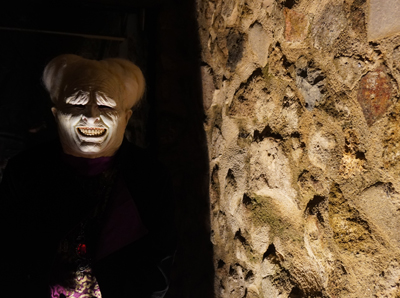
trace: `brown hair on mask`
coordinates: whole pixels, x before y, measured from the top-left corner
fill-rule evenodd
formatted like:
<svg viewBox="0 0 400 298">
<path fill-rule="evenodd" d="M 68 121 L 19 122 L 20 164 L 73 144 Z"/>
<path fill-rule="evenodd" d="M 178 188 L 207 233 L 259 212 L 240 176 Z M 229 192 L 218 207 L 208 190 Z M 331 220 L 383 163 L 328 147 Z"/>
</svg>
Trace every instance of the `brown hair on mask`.
<svg viewBox="0 0 400 298">
<path fill-rule="evenodd" d="M 64 93 L 68 90 L 78 89 L 83 86 L 92 86 L 104 92 L 109 96 L 113 97 L 118 96 L 126 109 L 130 109 L 138 103 L 143 95 L 145 90 L 145 80 L 140 68 L 133 63 L 127 60 L 119 58 L 110 58 L 98 61 L 84 58 L 76 55 L 69 54 L 65 54 L 56 57 L 49 62 L 45 68 L 43 74 L 43 82 L 50 95 L 52 102 L 56 105 L 60 100 L 64 100 L 65 96 L 70 95 Z"/>
</svg>

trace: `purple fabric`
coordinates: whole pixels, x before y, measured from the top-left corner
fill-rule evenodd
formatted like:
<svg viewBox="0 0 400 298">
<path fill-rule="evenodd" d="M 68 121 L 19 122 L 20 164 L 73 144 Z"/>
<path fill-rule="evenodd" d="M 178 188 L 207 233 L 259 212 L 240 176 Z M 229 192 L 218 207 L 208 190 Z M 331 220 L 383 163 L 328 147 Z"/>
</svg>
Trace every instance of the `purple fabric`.
<svg viewBox="0 0 400 298">
<path fill-rule="evenodd" d="M 68 298 L 86 298 L 91 297 L 102 298 L 98 283 L 96 279 L 92 273 L 91 269 L 88 269 L 83 272 L 77 273 L 75 278 L 76 284 L 75 288 L 71 288 L 67 289 L 59 285 L 50 286 L 50 298 L 60 298 L 61 293 Z"/>
<path fill-rule="evenodd" d="M 115 160 L 114 156 L 106 157 L 102 157 L 90 159 L 89 158 L 77 157 L 63 153 L 61 158 L 72 168 L 80 175 L 91 176 L 97 175 L 103 172 L 112 166 Z"/>
<path fill-rule="evenodd" d="M 98 249 L 95 258 L 96 261 L 139 239 L 148 233 L 148 232 L 142 222 L 136 206 L 124 182 L 121 177 L 117 182 L 117 186 L 113 198 L 113 202 L 107 215 L 105 225 L 101 233 Z"/>
<path fill-rule="evenodd" d="M 96 261 L 139 239 L 147 234 L 147 230 L 144 226 L 141 220 L 136 206 L 131 196 L 123 179 L 119 176 L 117 180 L 117 184 L 113 193 L 111 205 L 106 215 L 106 221 L 100 237 L 98 249 L 95 258 Z M 63 158 L 65 162 L 81 175 L 91 176 L 99 174 L 106 170 L 113 165 L 115 156 L 90 159 L 63 154 Z"/>
<path fill-rule="evenodd" d="M 94 259 L 95 262 L 107 256 L 129 244 L 139 239 L 148 233 L 147 229 L 143 224 L 136 206 L 122 177 L 117 176 L 116 186 L 112 195 L 110 206 L 106 214 L 104 227 L 101 232 L 99 242 Z M 61 293 L 68 297 L 75 298 L 92 297 L 101 297 L 100 289 L 95 277 L 90 268 L 82 274 L 77 274 L 75 280 L 77 285 L 75 289 L 65 288 L 59 285 L 54 285 L 50 286 L 51 292 L 51 298 L 59 298 Z M 63 160 L 75 170 L 79 175 L 92 176 L 97 175 L 103 172 L 113 165 L 115 160 L 114 157 L 103 157 L 92 159 L 81 158 L 63 154 Z M 57 268 L 52 269 L 57 270 Z"/>
</svg>

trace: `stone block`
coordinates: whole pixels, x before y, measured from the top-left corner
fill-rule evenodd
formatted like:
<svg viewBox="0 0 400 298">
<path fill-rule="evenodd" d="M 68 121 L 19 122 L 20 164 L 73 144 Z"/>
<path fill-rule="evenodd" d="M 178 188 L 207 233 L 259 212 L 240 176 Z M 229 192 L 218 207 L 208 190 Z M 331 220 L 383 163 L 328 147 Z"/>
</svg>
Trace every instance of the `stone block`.
<svg viewBox="0 0 400 298">
<path fill-rule="evenodd" d="M 232 71 L 234 71 L 237 65 L 241 60 L 243 58 L 244 46 L 244 34 L 235 30 L 231 30 L 228 35 L 226 39 L 228 54 L 227 68 L 231 70 Z"/>
<path fill-rule="evenodd" d="M 400 199 L 398 193 L 394 191 L 392 185 L 390 184 L 377 183 L 364 191 L 360 196 L 360 199 L 357 200 L 357 205 L 367 214 L 371 221 L 385 233 L 393 246 L 399 248 L 400 246 L 400 233 L 397 231 L 400 223 L 400 216 L 398 211 Z"/>
<path fill-rule="evenodd" d="M 326 48 L 332 46 L 341 33 L 347 25 L 347 20 L 345 12 L 341 5 L 332 6 L 334 5 L 327 5 L 322 12 L 320 17 L 317 22 L 313 24 L 312 33 L 314 40 L 314 45 L 317 49 L 321 49 Z"/>
<path fill-rule="evenodd" d="M 296 64 L 297 65 L 296 74 L 296 83 L 305 101 L 305 106 L 309 111 L 313 110 L 318 103 L 322 101 L 325 90 L 325 75 L 321 70 L 311 67 L 309 62 L 303 61 L 303 59 L 299 59 Z"/>
<path fill-rule="evenodd" d="M 400 20 L 399 16 L 400 6 L 400 0 L 369 0 L 369 14 L 367 30 L 369 40 L 374 40 L 378 39 L 395 34 L 400 33 Z"/>
<path fill-rule="evenodd" d="M 361 78 L 366 65 L 363 61 L 359 60 L 349 57 L 339 57 L 334 60 L 334 65 L 337 71 L 338 77 L 341 82 L 349 88 L 352 89 L 354 88 Z"/>
<path fill-rule="evenodd" d="M 357 99 L 361 106 L 366 120 L 368 125 L 372 125 L 378 118 L 386 112 L 391 103 L 390 99 L 392 91 L 392 85 L 390 79 L 386 73 L 384 67 L 379 67 L 374 71 L 370 72 L 364 76 L 361 80 L 360 85 L 358 92 Z"/>
<path fill-rule="evenodd" d="M 264 29 L 260 23 L 256 22 L 253 26 L 250 27 L 248 36 L 250 47 L 251 45 L 252 50 L 256 56 L 259 64 L 263 67 L 266 65 L 268 58 L 268 50 L 270 43 L 271 38 L 266 30 L 264 30 Z"/>
<path fill-rule="evenodd" d="M 304 40 L 307 36 L 308 28 L 309 24 L 307 16 L 303 14 L 287 8 L 284 9 L 285 23 L 285 40 L 292 42 L 299 42 Z"/>
<path fill-rule="evenodd" d="M 211 68 L 206 66 L 202 66 L 201 69 L 202 84 L 203 98 L 203 105 L 206 111 L 207 110 L 209 109 L 212 103 L 213 96 L 215 89 L 215 87 L 213 81 L 212 70 Z"/>
</svg>

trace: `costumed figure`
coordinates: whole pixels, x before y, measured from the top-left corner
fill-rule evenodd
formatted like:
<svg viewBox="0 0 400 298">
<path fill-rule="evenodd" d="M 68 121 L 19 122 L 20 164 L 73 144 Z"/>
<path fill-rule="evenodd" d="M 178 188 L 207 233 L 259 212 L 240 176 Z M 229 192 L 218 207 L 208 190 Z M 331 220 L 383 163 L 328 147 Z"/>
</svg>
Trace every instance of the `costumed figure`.
<svg viewBox="0 0 400 298">
<path fill-rule="evenodd" d="M 86 59 L 75 55 L 62 55 L 53 59 L 44 70 L 43 81 L 54 105 L 52 111 L 58 128 L 59 140 L 44 144 L 35 150 L 20 154 L 9 161 L 0 188 L 0 207 L 1 233 L 3 237 L 2 274 L 3 289 L 13 297 L 134 298 L 162 298 L 168 289 L 170 269 L 176 245 L 176 237 L 173 223 L 174 213 L 171 184 L 164 168 L 144 151 L 124 140 L 125 129 L 132 112 L 131 108 L 137 105 L 144 92 L 145 81 L 140 69 L 129 61 L 116 58 L 98 61 Z"/>
</svg>

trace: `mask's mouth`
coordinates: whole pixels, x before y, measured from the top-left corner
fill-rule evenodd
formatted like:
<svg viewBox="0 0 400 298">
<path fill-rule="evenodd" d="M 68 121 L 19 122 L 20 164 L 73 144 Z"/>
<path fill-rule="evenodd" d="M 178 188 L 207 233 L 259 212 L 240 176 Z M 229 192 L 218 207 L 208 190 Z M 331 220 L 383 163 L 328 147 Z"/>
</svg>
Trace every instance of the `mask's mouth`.
<svg viewBox="0 0 400 298">
<path fill-rule="evenodd" d="M 107 130 L 105 128 L 89 127 L 78 127 L 77 130 L 80 135 L 87 137 L 100 137 L 105 135 Z"/>
</svg>

